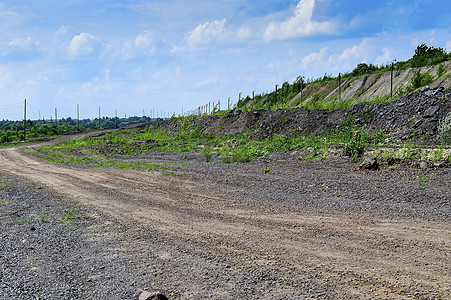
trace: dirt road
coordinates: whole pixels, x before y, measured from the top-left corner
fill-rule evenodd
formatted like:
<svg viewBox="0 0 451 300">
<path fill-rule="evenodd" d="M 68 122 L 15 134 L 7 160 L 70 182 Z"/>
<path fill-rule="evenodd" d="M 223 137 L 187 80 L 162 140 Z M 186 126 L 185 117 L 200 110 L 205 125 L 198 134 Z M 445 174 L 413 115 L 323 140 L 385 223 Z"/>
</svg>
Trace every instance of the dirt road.
<svg viewBox="0 0 451 300">
<path fill-rule="evenodd" d="M 372 172 L 355 172 L 347 159 L 306 162 L 275 158 L 243 164 L 203 163 L 174 164 L 171 175 L 144 171 L 78 168 L 46 163 L 25 154 L 25 149 L 0 149 L 0 173 L 24 179 L 65 200 L 65 205 L 76 200 L 84 217 L 101 226 L 111 239 L 110 250 L 114 248 L 116 261 L 122 256 L 124 265 L 131 265 L 140 272 L 129 275 L 140 279 L 129 283 L 129 297 L 142 281 L 161 289 L 175 299 L 229 299 L 239 297 L 261 299 L 297 299 L 310 298 L 333 299 L 451 299 L 451 214 L 450 209 L 451 187 L 451 173 L 449 169 L 423 171 L 428 181 L 425 187 L 420 187 L 415 175 L 419 171 L 402 168 Z M 103 269 L 96 274 L 97 287 L 111 284 L 112 278 L 103 280 L 112 270 Z M 90 255 L 106 255 L 103 248 Z M 78 295 L 82 298 L 90 294 L 82 289 Z M 44 263 L 55 265 L 51 257 Z M 262 172 L 269 165 L 271 172 Z M 179 155 L 177 159 L 184 162 L 184 157 Z"/>
</svg>

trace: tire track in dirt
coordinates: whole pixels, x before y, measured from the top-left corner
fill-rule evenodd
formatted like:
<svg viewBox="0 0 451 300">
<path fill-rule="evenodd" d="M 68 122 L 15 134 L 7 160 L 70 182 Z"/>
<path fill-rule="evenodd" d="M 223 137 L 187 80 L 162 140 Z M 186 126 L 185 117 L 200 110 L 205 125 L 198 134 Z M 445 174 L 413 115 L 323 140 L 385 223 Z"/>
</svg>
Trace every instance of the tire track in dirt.
<svg viewBox="0 0 451 300">
<path fill-rule="evenodd" d="M 189 249 L 195 247 L 196 251 L 235 258 L 237 264 L 252 260 L 256 267 L 267 266 L 282 270 L 291 268 L 327 282 L 351 297 L 413 298 L 417 292 L 427 298 L 446 298 L 451 295 L 451 266 L 449 254 L 451 247 L 451 228 L 448 222 L 433 221 L 417 219 L 385 219 L 369 214 L 361 215 L 294 210 L 280 206 L 264 207 L 246 197 L 239 188 L 230 191 L 208 182 L 132 170 L 111 170 L 76 168 L 46 163 L 23 154 L 23 149 L 0 149 L 0 171 L 24 178 L 62 194 L 70 199 L 95 208 L 125 223 L 152 230 L 166 237 L 169 243 Z"/>
</svg>

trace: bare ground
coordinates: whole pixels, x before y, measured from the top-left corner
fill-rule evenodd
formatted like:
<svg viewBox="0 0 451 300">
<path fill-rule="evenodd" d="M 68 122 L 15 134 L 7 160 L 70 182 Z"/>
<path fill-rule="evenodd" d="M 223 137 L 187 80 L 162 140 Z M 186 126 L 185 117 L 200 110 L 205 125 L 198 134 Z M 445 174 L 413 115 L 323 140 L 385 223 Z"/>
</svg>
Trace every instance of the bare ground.
<svg viewBox="0 0 451 300">
<path fill-rule="evenodd" d="M 2 233 L 0 287 L 0 299 L 129 299 L 137 289 L 146 286 L 159 289 L 175 299 L 451 299 L 451 211 L 451 169 L 422 170 L 426 184 L 420 187 L 417 169 L 401 167 L 374 172 L 356 172 L 346 158 L 300 162 L 285 154 L 239 164 L 224 164 L 215 157 L 212 162 L 202 163 L 202 157 L 196 154 L 156 153 L 142 159 L 168 162 L 169 169 L 163 173 L 126 170 L 79 168 L 46 163 L 25 154 L 27 149 L 0 149 L 0 172 L 11 187 L 10 191 L 1 193 L 1 199 L 15 199 L 0 207 L 0 217 Z M 63 224 L 56 222 L 71 206 L 74 200 L 76 217 Z M 31 215 L 37 217 L 23 225 L 16 221 Z M 46 212 L 49 222 L 39 222 L 35 219 Z"/>
</svg>

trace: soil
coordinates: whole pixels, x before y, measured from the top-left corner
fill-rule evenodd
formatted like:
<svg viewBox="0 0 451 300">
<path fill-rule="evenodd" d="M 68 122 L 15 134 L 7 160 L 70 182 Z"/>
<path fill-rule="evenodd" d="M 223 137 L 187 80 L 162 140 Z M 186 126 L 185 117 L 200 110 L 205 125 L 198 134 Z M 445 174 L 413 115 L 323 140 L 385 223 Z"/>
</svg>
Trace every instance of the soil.
<svg viewBox="0 0 451 300">
<path fill-rule="evenodd" d="M 451 168 L 419 170 L 403 166 L 375 171 L 355 171 L 348 158 L 331 158 L 326 160 L 298 161 L 289 153 L 279 153 L 247 163 L 224 164 L 215 154 L 208 164 L 201 155 L 173 152 L 151 153 L 136 159 L 165 163 L 168 169 L 161 172 L 74 167 L 47 163 L 26 154 L 34 148 L 0 149 L 0 170 L 2 183 L 0 217 L 0 299 L 131 299 L 137 290 L 146 287 L 158 290 L 173 299 L 451 299 Z"/>
</svg>

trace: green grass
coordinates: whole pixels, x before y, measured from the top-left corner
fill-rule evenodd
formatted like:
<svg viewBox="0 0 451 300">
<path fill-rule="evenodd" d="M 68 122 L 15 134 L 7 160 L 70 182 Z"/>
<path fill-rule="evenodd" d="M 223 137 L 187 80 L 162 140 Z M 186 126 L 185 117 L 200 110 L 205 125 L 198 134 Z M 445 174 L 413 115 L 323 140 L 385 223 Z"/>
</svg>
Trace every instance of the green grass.
<svg viewBox="0 0 451 300">
<path fill-rule="evenodd" d="M 58 223 L 64 224 L 64 223 L 68 222 L 74 218 L 75 218 L 75 208 L 76 202 L 74 201 L 70 209 L 67 210 L 62 214 L 62 218 L 58 220 Z"/>
<path fill-rule="evenodd" d="M 368 113 L 363 112 L 357 116 L 352 116 L 339 124 L 347 130 L 339 131 L 323 132 L 317 135 L 307 135 L 303 134 L 293 137 L 282 135 L 275 135 L 270 138 L 258 140 L 250 138 L 248 134 L 218 136 L 202 133 L 199 125 L 192 122 L 191 118 L 183 119 L 180 129 L 172 132 L 157 126 L 149 127 L 142 129 L 131 129 L 112 132 L 96 136 L 91 136 L 80 139 L 63 142 L 52 146 L 40 147 L 34 154 L 50 162 L 76 165 L 86 167 L 114 168 L 123 169 L 139 169 L 151 171 L 168 171 L 170 162 L 153 163 L 146 159 L 135 159 L 156 152 L 177 151 L 203 154 L 205 162 L 210 162 L 215 153 L 224 164 L 249 162 L 258 157 L 265 157 L 275 152 L 289 152 L 297 155 L 300 161 L 322 159 L 342 154 L 349 156 L 352 162 L 356 162 L 364 153 L 373 148 L 383 148 L 387 143 L 385 134 L 381 129 L 372 134 L 365 130 L 357 130 L 353 124 L 356 117 L 367 123 L 372 117 L 370 109 Z M 400 149 L 385 149 L 379 155 L 414 159 L 425 157 L 426 153 L 427 149 L 422 149 L 422 154 L 417 151 L 417 140 L 411 140 Z M 446 159 L 450 155 L 448 150 L 442 147 L 427 153 L 434 160 Z"/>
<path fill-rule="evenodd" d="M 276 135 L 270 138 L 259 140 L 251 139 L 245 134 L 234 136 L 226 136 L 220 137 L 209 134 L 201 134 L 199 128 L 187 128 L 182 126 L 181 130 L 172 134 L 160 128 L 150 127 L 143 130 L 128 130 L 97 136 L 92 136 L 81 139 L 67 141 L 51 146 L 39 147 L 39 151 L 35 152 L 36 155 L 48 161 L 57 163 L 72 164 L 88 167 L 99 167 L 129 169 L 139 169 L 163 171 L 167 168 L 164 164 L 150 163 L 144 160 L 139 162 L 127 162 L 125 155 L 135 155 L 169 151 L 192 152 L 203 153 L 206 162 L 211 161 L 213 153 L 217 155 L 224 163 L 239 162 L 248 162 L 257 157 L 264 157 L 273 152 L 288 152 L 304 150 L 311 152 L 309 159 L 325 158 L 330 153 L 329 148 L 339 148 L 353 142 L 357 136 L 365 136 L 364 143 L 360 142 L 360 147 L 366 147 L 369 143 L 371 138 L 368 132 L 359 133 L 351 128 L 341 132 L 325 132 L 318 135 L 300 135 L 296 137 L 291 137 L 284 135 Z M 118 154 L 122 154 L 122 158 L 114 158 Z M 377 140 L 382 140 L 379 133 Z"/>
</svg>

